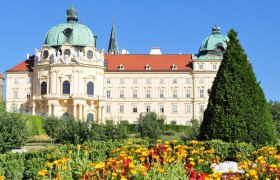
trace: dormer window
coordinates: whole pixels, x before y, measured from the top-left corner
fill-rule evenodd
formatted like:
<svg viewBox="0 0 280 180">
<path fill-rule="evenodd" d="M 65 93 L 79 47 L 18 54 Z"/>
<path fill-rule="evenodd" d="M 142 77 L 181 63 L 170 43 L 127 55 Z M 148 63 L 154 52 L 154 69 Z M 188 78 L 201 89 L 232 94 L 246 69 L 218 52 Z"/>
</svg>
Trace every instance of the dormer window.
<svg viewBox="0 0 280 180">
<path fill-rule="evenodd" d="M 120 69 L 118 70 L 124 70 L 125 68 L 123 64 L 120 64 L 118 68 Z"/>
<path fill-rule="evenodd" d="M 145 70 L 151 70 L 151 67 L 148 63 L 145 67 Z"/>
<path fill-rule="evenodd" d="M 177 70 L 177 68 L 176 64 L 173 64 L 171 68 L 173 70 Z"/>
</svg>

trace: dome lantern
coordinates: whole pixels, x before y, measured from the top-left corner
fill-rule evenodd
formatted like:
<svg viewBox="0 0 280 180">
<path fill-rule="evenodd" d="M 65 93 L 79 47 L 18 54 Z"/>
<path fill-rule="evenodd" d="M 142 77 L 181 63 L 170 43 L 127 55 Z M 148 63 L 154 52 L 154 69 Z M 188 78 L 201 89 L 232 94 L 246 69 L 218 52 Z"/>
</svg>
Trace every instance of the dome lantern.
<svg viewBox="0 0 280 180">
<path fill-rule="evenodd" d="M 73 5 L 70 5 L 70 7 L 67 11 L 67 18 L 66 18 L 68 23 L 71 22 L 77 22 L 78 21 L 77 10 L 74 9 Z"/>
</svg>

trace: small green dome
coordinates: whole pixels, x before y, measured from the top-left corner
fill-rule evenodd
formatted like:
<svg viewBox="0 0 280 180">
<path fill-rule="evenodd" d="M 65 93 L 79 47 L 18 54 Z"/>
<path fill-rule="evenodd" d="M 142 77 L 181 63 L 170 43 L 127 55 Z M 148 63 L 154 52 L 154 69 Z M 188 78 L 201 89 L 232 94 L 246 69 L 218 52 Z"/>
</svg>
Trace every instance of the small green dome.
<svg viewBox="0 0 280 180">
<path fill-rule="evenodd" d="M 229 39 L 226 35 L 221 34 L 221 32 L 220 27 L 216 26 L 213 28 L 212 29 L 212 34 L 210 36 L 206 37 L 201 46 L 199 51 L 201 52 L 206 51 L 213 51 L 217 49 L 217 47 L 221 47 L 225 50 L 227 46 L 227 41 L 228 43 Z"/>
<path fill-rule="evenodd" d="M 60 46 L 66 44 L 66 43 L 75 46 L 91 46 L 95 47 L 95 44 L 96 38 L 88 27 L 82 24 L 78 23 L 77 11 L 71 6 L 67 11 L 67 23 L 60 24 L 53 27 L 48 31 L 46 35 L 44 44 L 48 45 L 49 46 Z"/>
</svg>

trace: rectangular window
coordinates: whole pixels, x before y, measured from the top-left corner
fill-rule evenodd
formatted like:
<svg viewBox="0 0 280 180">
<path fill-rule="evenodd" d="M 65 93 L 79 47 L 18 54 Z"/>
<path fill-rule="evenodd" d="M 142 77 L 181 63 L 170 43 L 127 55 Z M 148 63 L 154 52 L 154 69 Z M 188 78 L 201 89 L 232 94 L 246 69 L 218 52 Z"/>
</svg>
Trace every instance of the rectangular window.
<svg viewBox="0 0 280 180">
<path fill-rule="evenodd" d="M 204 104 L 200 104 L 202 105 L 199 105 L 199 112 L 202 113 L 203 113 L 205 109 Z"/>
<path fill-rule="evenodd" d="M 17 99 L 18 97 L 18 91 L 14 91 L 14 99 Z"/>
<path fill-rule="evenodd" d="M 172 113 L 177 113 L 178 112 L 177 109 L 177 104 L 173 104 L 172 107 Z"/>
<path fill-rule="evenodd" d="M 173 82 L 172 80 L 173 84 L 177 84 L 177 78 L 173 78 Z"/>
<path fill-rule="evenodd" d="M 177 89 L 173 90 L 173 98 L 177 98 L 177 90 L 175 90 Z"/>
<path fill-rule="evenodd" d="M 151 98 L 151 90 L 149 89 L 147 90 L 146 91 L 146 98 Z"/>
<path fill-rule="evenodd" d="M 190 78 L 186 78 L 186 84 L 191 84 L 191 79 Z"/>
<path fill-rule="evenodd" d="M 133 90 L 133 98 L 137 98 L 137 94 L 138 94 L 137 90 Z"/>
<path fill-rule="evenodd" d="M 108 105 L 106 107 L 106 113 L 110 113 L 111 111 L 111 107 L 112 106 Z"/>
<path fill-rule="evenodd" d="M 137 106 L 135 106 L 137 105 L 133 106 L 133 111 L 132 109 L 133 113 L 137 113 Z"/>
<path fill-rule="evenodd" d="M 133 78 L 133 82 L 131 83 L 135 84 L 139 83 L 137 82 L 137 78 Z"/>
<path fill-rule="evenodd" d="M 164 113 L 164 105 L 160 105 L 160 113 Z"/>
<path fill-rule="evenodd" d="M 160 78 L 160 80 L 159 84 L 164 84 L 164 78 Z"/>
<path fill-rule="evenodd" d="M 191 113 L 191 104 L 186 104 L 186 113 Z"/>
<path fill-rule="evenodd" d="M 147 113 L 151 112 L 151 106 L 150 105 L 146 105 L 146 112 L 149 112 Z"/>
<path fill-rule="evenodd" d="M 124 105 L 120 105 L 119 107 L 119 111 L 120 113 L 124 113 Z"/>
<path fill-rule="evenodd" d="M 188 89 L 186 91 L 186 98 L 191 98 L 191 91 L 192 90 Z"/>
<path fill-rule="evenodd" d="M 107 98 L 111 98 L 111 91 L 109 90 L 106 91 L 106 96 Z"/>
<path fill-rule="evenodd" d="M 151 78 L 146 78 L 146 84 L 151 84 Z"/>
<path fill-rule="evenodd" d="M 200 89 L 199 92 L 199 96 L 200 98 L 204 98 L 204 89 Z"/>
<path fill-rule="evenodd" d="M 203 70 L 204 69 L 204 65 L 202 64 L 197 65 L 199 66 L 199 70 Z"/>
<path fill-rule="evenodd" d="M 160 89 L 160 98 L 164 98 L 164 89 Z"/>
<path fill-rule="evenodd" d="M 124 84 L 124 78 L 120 78 L 120 84 Z"/>
<path fill-rule="evenodd" d="M 120 92 L 120 98 L 124 98 L 124 90 L 121 89 Z"/>
<path fill-rule="evenodd" d="M 106 84 L 111 84 L 111 79 L 109 78 L 106 79 Z"/>
<path fill-rule="evenodd" d="M 31 95 L 31 93 L 29 92 L 27 92 L 27 97 L 28 99 Z"/>
<path fill-rule="evenodd" d="M 215 70 L 217 69 L 217 64 L 212 64 L 212 69 Z"/>
<path fill-rule="evenodd" d="M 19 82 L 18 78 L 15 78 L 14 80 L 14 84 L 18 84 Z"/>
</svg>

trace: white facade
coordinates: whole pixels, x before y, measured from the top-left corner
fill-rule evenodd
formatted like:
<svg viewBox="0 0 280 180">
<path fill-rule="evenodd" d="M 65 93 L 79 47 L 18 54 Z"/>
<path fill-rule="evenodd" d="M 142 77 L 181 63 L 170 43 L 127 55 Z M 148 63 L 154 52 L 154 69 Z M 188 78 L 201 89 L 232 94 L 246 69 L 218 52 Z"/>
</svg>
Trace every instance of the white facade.
<svg viewBox="0 0 280 180">
<path fill-rule="evenodd" d="M 35 55 L 6 71 L 6 107 L 8 111 L 14 111 L 36 115 L 61 117 L 71 115 L 80 120 L 89 120 L 97 122 L 103 122 L 107 119 L 117 121 L 127 120 L 131 123 L 135 123 L 140 114 L 153 111 L 166 118 L 166 124 L 175 120 L 177 124 L 190 125 L 191 119 L 201 119 L 208 102 L 208 93 L 211 87 L 221 62 L 223 52 L 226 47 L 227 37 L 221 34 L 219 27 L 215 26 L 212 30 L 213 34 L 205 39 L 198 55 L 168 55 L 162 54 L 159 48 L 154 49 L 150 55 L 106 54 L 96 49 L 96 36 L 85 26 L 77 23 L 76 10 L 72 7 L 67 12 L 67 23 L 56 26 L 49 31 L 44 44 L 41 49 L 36 51 Z M 114 29 L 110 41 L 114 43 L 110 46 L 117 53 L 117 45 Z M 86 34 L 85 39 L 81 38 Z"/>
</svg>

